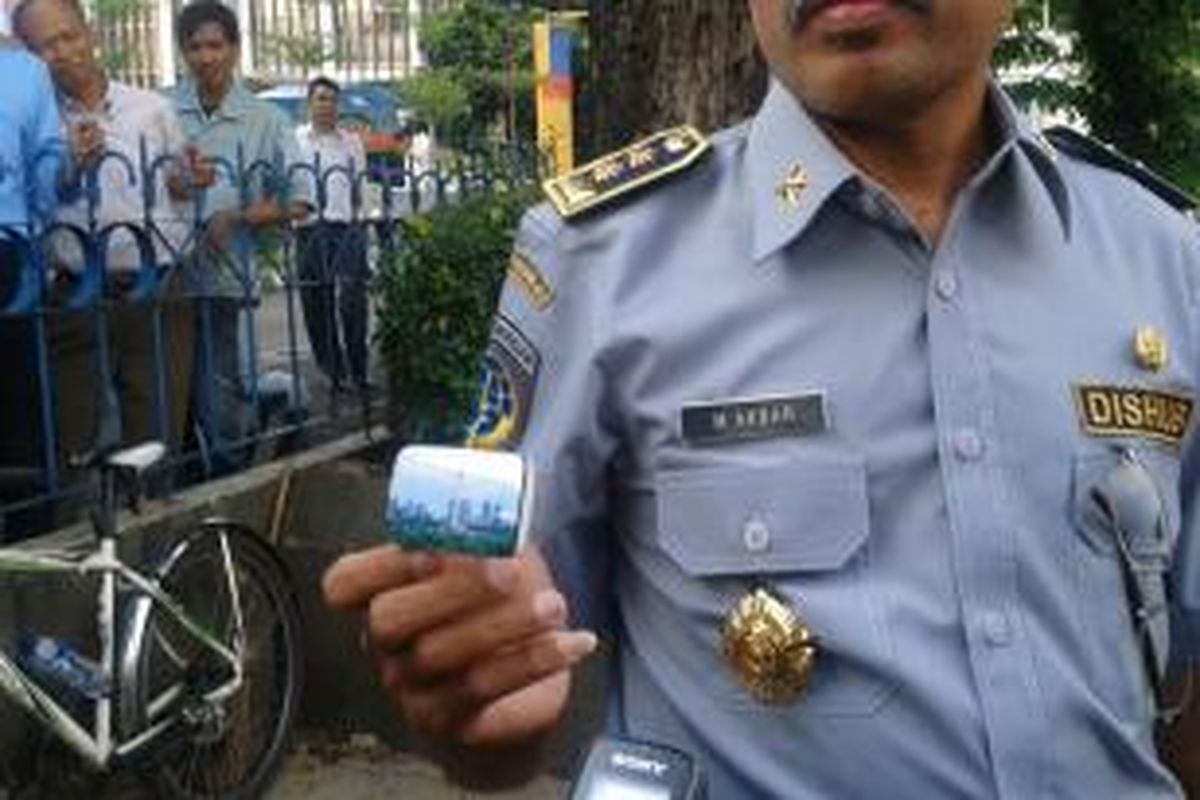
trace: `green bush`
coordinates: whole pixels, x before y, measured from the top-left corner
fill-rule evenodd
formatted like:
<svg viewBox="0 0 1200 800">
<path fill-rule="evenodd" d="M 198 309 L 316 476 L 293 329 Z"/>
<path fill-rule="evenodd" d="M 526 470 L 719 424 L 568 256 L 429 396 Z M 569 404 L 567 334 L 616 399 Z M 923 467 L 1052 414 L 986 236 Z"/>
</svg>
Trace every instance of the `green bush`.
<svg viewBox="0 0 1200 800">
<path fill-rule="evenodd" d="M 393 426 L 404 439 L 431 442 L 461 441 L 474 405 L 479 384 L 479 368 L 507 267 L 514 234 L 522 213 L 534 199 L 528 189 L 473 197 L 402 222 L 396 257 L 381 272 L 377 333 L 381 353 L 389 373 Z"/>
</svg>

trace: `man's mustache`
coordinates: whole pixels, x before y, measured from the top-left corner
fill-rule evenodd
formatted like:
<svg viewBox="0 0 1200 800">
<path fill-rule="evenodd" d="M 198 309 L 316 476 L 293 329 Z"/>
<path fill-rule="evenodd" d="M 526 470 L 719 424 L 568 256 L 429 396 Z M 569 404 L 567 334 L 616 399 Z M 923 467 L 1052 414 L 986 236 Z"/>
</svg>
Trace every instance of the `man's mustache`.
<svg viewBox="0 0 1200 800">
<path fill-rule="evenodd" d="M 798 30 L 815 14 L 836 0 L 786 0 L 788 8 L 790 22 L 794 31 Z M 933 0 L 892 0 L 898 5 L 920 14 L 927 14 L 930 10 Z"/>
</svg>

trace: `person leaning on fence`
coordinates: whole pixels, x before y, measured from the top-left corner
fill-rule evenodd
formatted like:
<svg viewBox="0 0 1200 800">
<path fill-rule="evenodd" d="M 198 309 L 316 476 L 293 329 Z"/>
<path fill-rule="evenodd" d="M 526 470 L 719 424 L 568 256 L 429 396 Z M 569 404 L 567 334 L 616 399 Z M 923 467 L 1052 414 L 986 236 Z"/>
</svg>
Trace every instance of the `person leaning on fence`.
<svg viewBox="0 0 1200 800">
<path fill-rule="evenodd" d="M 241 28 L 234 12 L 216 0 L 199 0 L 184 6 L 176 22 L 176 37 L 189 75 L 173 92 L 172 99 L 188 142 L 195 181 L 195 207 L 204 231 L 196 252 L 193 288 L 199 296 L 197 312 L 196 366 L 193 392 L 195 413 L 214 473 L 228 472 L 243 465 L 250 452 L 244 441 L 253 433 L 258 412 L 250 403 L 255 393 L 251 381 L 258 355 L 250 351 L 252 318 L 248 310 L 258 301 L 258 279 L 252 235 L 272 229 L 283 230 L 286 223 L 310 211 L 307 182 L 287 170 L 296 161 L 292 127 L 281 111 L 253 95 L 237 77 Z"/>
<path fill-rule="evenodd" d="M 368 333 L 366 229 L 354 204 L 366 166 L 365 148 L 359 136 L 339 127 L 340 85 L 321 76 L 310 82 L 307 95 L 310 121 L 295 130 L 300 164 L 309 170 L 316 211 L 297 223 L 298 270 L 307 334 L 317 365 L 332 382 L 334 391 L 352 387 L 361 393 L 367 389 Z"/>
<path fill-rule="evenodd" d="M 1194 410 L 1200 382 L 1200 236 L 1180 194 L 1095 142 L 1060 131 L 1049 141 L 1022 116 L 988 70 L 993 49 L 1014 15 L 1014 0 L 896 0 L 866 3 L 747 0 L 774 79 L 753 120 L 709 138 L 687 127 L 669 130 L 548 183 L 551 204 L 533 209 L 522 226 L 486 363 L 487 388 L 473 443 L 519 448 L 538 476 L 530 523 L 541 544 L 511 561 L 480 562 L 384 548 L 344 558 L 325 577 L 331 604 L 364 612 L 365 643 L 404 718 L 455 767 L 525 767 L 564 714 L 571 669 L 596 643 L 568 624 L 599 625 L 609 610 L 615 677 L 607 718 L 615 733 L 681 748 L 705 769 L 712 798 L 945 798 L 1182 800 L 1181 778 L 1200 793 L 1200 775 L 1170 771 L 1155 739 L 1197 748 L 1200 692 L 1186 690 L 1200 656 L 1200 446 Z"/>
<path fill-rule="evenodd" d="M 41 390 L 36 353 L 38 340 L 36 316 L 39 283 L 30 246 L 57 206 L 58 183 L 66 146 L 53 86 L 44 64 L 24 49 L 11 35 L 11 16 L 5 0 L 0 0 L 0 371 L 0 468 L 38 468 L 44 461 L 38 437 L 43 421 L 38 413 Z M 0 482 L 0 504 L 11 490 Z"/>
<path fill-rule="evenodd" d="M 97 43 L 78 0 L 25 0 L 17 6 L 14 21 L 18 36 L 48 64 L 56 87 L 72 153 L 71 197 L 59 206 L 49 252 L 55 272 L 54 312 L 50 317 L 50 362 L 54 376 L 55 434 L 63 459 L 100 448 L 157 439 L 178 448 L 183 441 L 191 375 L 192 308 L 183 296 L 181 275 L 174 268 L 187 232 L 167 185 L 185 179 L 168 159 L 182 157 L 185 141 L 171 104 L 159 94 L 110 80 L 97 58 Z M 84 311 L 68 311 L 67 304 L 87 293 L 86 270 L 99 267 L 103 275 Z M 84 247 L 92 247 L 99 261 L 88 265 Z M 98 347 L 98 322 L 105 333 L 104 347 Z"/>
</svg>

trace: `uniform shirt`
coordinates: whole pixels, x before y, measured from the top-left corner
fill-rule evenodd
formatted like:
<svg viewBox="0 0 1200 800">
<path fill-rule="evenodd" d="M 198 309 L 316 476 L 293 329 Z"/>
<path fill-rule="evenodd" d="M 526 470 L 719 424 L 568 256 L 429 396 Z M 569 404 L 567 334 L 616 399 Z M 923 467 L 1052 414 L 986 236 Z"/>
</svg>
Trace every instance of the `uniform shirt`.
<svg viewBox="0 0 1200 800">
<path fill-rule="evenodd" d="M 366 155 L 361 139 L 354 133 L 340 129 L 327 134 L 316 132 L 310 123 L 296 128 L 296 140 L 300 164 L 309 168 L 303 173 L 307 180 L 307 194 L 314 202 L 317 211 L 301 224 L 314 224 L 319 221 L 338 222 L 351 222 L 354 216 L 353 196 L 354 183 L 366 168 Z"/>
<path fill-rule="evenodd" d="M 169 101 L 157 93 L 110 81 L 104 104 L 98 112 L 88 112 L 68 97 L 61 100 L 65 124 L 69 126 L 93 119 L 105 133 L 105 157 L 95 178 L 94 195 L 86 177 L 76 199 L 59 207 L 56 220 L 92 236 L 107 235 L 104 266 L 111 273 L 136 271 L 149 259 L 151 265 L 168 265 L 184 242 L 187 233 L 186 206 L 174 206 L 166 189 L 166 178 L 172 167 L 169 158 L 182 156 L 185 142 L 182 130 Z M 54 255 L 59 265 L 77 273 L 83 267 L 83 255 L 79 237 L 62 230 L 54 235 Z M 146 231 L 151 249 L 144 254 L 128 228 Z M 147 179 L 152 180 L 152 192 L 145 192 Z M 153 223 L 153 228 L 146 228 L 147 219 Z"/>
<path fill-rule="evenodd" d="M 0 227 L 10 226 L 23 235 L 31 222 L 45 222 L 55 208 L 58 173 L 65 150 L 65 141 L 51 81 L 43 63 L 15 44 L 0 42 L 0 134 Z"/>
<path fill-rule="evenodd" d="M 612 720 L 627 735 L 678 746 L 701 760 L 715 798 L 1080 798 L 1179 798 L 1181 789 L 1156 757 L 1149 692 L 1110 529 L 1097 522 L 1090 490 L 1133 454 L 1153 482 L 1147 496 L 1164 518 L 1180 658 L 1199 644 L 1195 440 L 1160 433 L 1164 414 L 1145 411 L 1152 390 L 1185 404 L 1197 385 L 1197 242 L 1195 226 L 1124 176 L 1057 154 L 1019 118 L 999 89 L 992 102 L 1002 142 L 961 193 L 940 243 L 929 245 L 887 194 L 846 160 L 786 91 L 776 84 L 754 121 L 718 136 L 705 162 L 624 202 L 569 224 L 545 206 L 531 212 L 522 226 L 488 357 L 490 430 L 517 439 L 538 473 L 535 527 L 574 605 L 586 613 L 612 600 L 618 649 Z M 808 695 L 793 705 L 769 708 L 751 699 L 721 655 L 721 625 L 741 598 L 765 583 L 787 601 L 820 639 L 821 651 Z M 728 408 L 735 400 L 824 399 L 826 424 L 758 438 L 705 441 L 683 435 L 683 409 Z M 1080 391 L 1089 385 L 1129 391 L 1144 413 L 1124 417 L 1126 435 L 1105 435 L 1099 411 L 1086 417 Z M 1153 373 L 1134 356 L 1134 333 L 1151 325 L 1172 350 L 1164 369 Z M 729 433 L 765 432 L 763 419 L 727 417 Z"/>
<path fill-rule="evenodd" d="M 188 80 L 173 89 L 173 102 L 188 143 L 217 164 L 216 184 L 199 195 L 195 212 L 204 220 L 221 211 L 243 209 L 259 199 L 276 198 L 285 204 L 305 201 L 308 197 L 307 181 L 296 171 L 290 168 L 297 160 L 292 128 L 282 111 L 255 96 L 240 82 L 235 82 L 219 106 L 210 115 L 202 107 L 194 81 Z M 254 291 L 254 264 L 251 251 L 226 254 L 217 279 L 217 291 L 235 295 Z"/>
</svg>

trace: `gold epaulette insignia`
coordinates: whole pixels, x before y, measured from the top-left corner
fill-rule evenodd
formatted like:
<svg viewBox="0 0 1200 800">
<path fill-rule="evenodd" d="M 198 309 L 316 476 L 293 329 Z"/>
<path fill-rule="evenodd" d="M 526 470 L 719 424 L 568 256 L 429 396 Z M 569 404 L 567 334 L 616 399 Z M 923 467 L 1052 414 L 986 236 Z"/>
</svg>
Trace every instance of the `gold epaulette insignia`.
<svg viewBox="0 0 1200 800">
<path fill-rule="evenodd" d="M 546 181 L 543 185 L 544 190 L 553 205 L 564 218 L 570 219 L 609 203 L 613 200 L 687 169 L 699 160 L 711 148 L 708 139 L 691 126 L 681 126 L 657 134 L 579 168 L 568 174 Z"/>
</svg>

